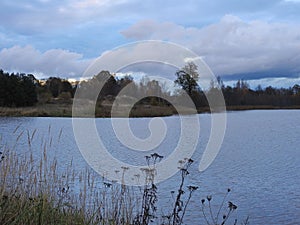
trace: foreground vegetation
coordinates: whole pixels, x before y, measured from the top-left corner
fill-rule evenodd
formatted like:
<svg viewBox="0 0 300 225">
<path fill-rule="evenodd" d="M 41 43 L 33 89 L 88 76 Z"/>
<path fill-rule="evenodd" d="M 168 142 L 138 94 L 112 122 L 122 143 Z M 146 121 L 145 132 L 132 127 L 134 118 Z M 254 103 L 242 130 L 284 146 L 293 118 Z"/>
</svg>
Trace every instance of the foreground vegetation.
<svg viewBox="0 0 300 225">
<path fill-rule="evenodd" d="M 147 176 L 142 187 L 132 187 L 108 181 L 88 169 L 81 171 L 76 171 L 71 163 L 61 170 L 56 159 L 48 156 L 47 149 L 53 145 L 52 138 L 43 142 L 40 159 L 36 157 L 31 151 L 37 130 L 30 132 L 19 131 L 17 127 L 14 133 L 16 137 L 16 145 L 9 147 L 0 141 L 0 224 L 4 225 L 39 224 L 113 224 L 131 224 L 135 225 L 158 224 L 184 224 L 185 218 L 185 213 L 189 210 L 188 205 L 198 187 L 186 185 L 186 178 L 189 174 L 189 169 L 194 160 L 186 159 L 179 161 L 180 169 L 178 183 L 178 190 L 170 193 L 174 198 L 169 208 L 169 213 L 161 215 L 157 207 L 157 202 L 162 196 L 158 195 L 158 187 L 155 183 L 155 166 L 163 157 L 155 153 L 146 157 L 147 167 L 143 172 Z M 231 190 L 227 189 L 223 200 L 213 215 L 211 203 L 212 195 L 197 200 L 202 206 L 202 211 L 199 212 L 199 219 L 208 224 L 238 224 L 234 217 L 237 206 L 231 202 L 226 203 L 227 197 Z M 27 140 L 28 150 L 17 154 L 16 147 L 21 138 Z M 127 168 L 120 168 L 121 175 L 125 177 Z M 243 224 L 248 224 L 246 220 Z M 49 134 L 51 129 L 49 126 Z"/>
</svg>

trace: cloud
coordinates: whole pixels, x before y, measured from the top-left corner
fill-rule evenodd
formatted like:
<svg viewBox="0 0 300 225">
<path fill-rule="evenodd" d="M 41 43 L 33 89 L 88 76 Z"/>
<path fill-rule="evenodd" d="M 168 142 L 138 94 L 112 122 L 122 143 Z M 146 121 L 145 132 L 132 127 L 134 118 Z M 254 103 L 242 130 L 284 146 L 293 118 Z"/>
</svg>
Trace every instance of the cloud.
<svg viewBox="0 0 300 225">
<path fill-rule="evenodd" d="M 66 1 L 53 0 L 49 1 L 45 0 L 34 0 L 14 1 L 4 0 L 0 2 L 0 27 L 4 27 L 8 30 L 27 35 L 32 35 L 38 33 L 50 33 L 54 30 L 59 30 L 63 31 L 65 28 L 81 26 L 87 23 L 90 23 L 96 21 L 107 22 L 113 20 L 112 14 L 114 9 L 118 9 L 118 7 L 126 2 L 125 0 L 83 0 L 79 1 L 73 0 L 64 0 Z"/>
<path fill-rule="evenodd" d="M 214 72 L 218 75 L 228 75 L 244 73 L 266 72 L 279 73 L 283 72 L 292 74 L 300 72 L 300 28 L 299 24 L 294 25 L 290 24 L 265 22 L 257 20 L 246 22 L 238 17 L 230 15 L 225 15 L 219 22 L 200 28 L 190 27 L 186 27 L 170 22 L 165 22 L 161 23 L 156 21 L 150 20 L 141 21 L 121 32 L 126 38 L 133 40 L 154 39 L 171 41 L 187 47 L 194 51 L 205 60 Z"/>
<path fill-rule="evenodd" d="M 84 63 L 83 57 L 96 57 L 102 52 L 113 48 L 130 40 L 158 39 L 172 41 L 187 47 L 194 51 L 209 64 L 215 73 L 219 75 L 262 71 L 276 73 L 297 73 L 299 69 L 299 31 L 297 22 L 300 18 L 300 5 L 298 0 L 273 0 L 263 1 L 259 0 L 247 1 L 227 0 L 229 1 L 217 0 L 208 1 L 202 0 L 188 0 L 184 1 L 174 0 L 157 1 L 153 0 L 144 0 L 143 4 L 138 0 L 17 0 L 0 0 L 0 46 L 1 56 L 9 50 L 22 52 L 23 46 L 27 46 L 25 52 L 34 55 L 36 63 L 31 62 L 27 64 L 20 61 L 1 61 L 0 66 L 4 65 L 8 68 L 20 68 L 43 71 L 44 74 L 54 74 L 53 68 L 66 74 L 78 74 L 79 69 L 71 68 L 71 62 Z M 52 50 L 47 49 L 66 49 L 70 51 L 60 50 L 54 54 L 67 53 L 62 54 L 70 65 L 70 69 L 63 69 L 59 66 L 54 64 L 55 57 L 49 56 Z M 53 64 L 50 69 L 47 63 L 42 69 L 42 60 L 37 57 L 52 57 Z M 27 45 L 35 46 L 31 50 Z M 121 29 L 124 36 L 119 34 Z"/>
<path fill-rule="evenodd" d="M 0 68 L 6 71 L 14 71 L 19 72 L 32 73 L 37 74 L 38 78 L 44 77 L 55 76 L 66 77 L 64 78 L 78 77 L 82 75 L 84 71 L 90 63 L 90 60 L 84 60 L 80 54 L 75 53 L 60 49 L 53 49 L 43 52 L 38 51 L 33 47 L 29 45 L 24 47 L 18 46 L 14 46 L 10 48 L 5 48 L 0 51 Z"/>
<path fill-rule="evenodd" d="M 150 18 L 159 21 L 171 21 L 175 23 L 186 24 L 193 24 L 202 25 L 217 21 L 223 14 L 233 14 L 246 17 L 251 19 L 259 17 L 280 19 L 290 17 L 290 11 L 285 11 L 286 7 L 291 7 L 295 10 L 293 14 L 299 18 L 299 4 L 295 4 L 296 0 L 272 0 L 264 1 L 258 0 L 248 1 L 226 0 L 228 1 L 218 0 L 207 1 L 205 0 L 188 0 L 184 1 L 174 0 L 157 1 L 153 0 L 144 0 L 142 4 L 139 0 L 50 0 L 17 0 L 13 1 L 7 0 L 0 1 L 0 26 L 5 27 L 9 30 L 28 35 L 34 33 L 47 32 L 58 29 L 64 30 L 67 27 L 72 27 L 83 26 L 88 23 L 105 24 L 115 25 L 120 23 L 125 24 L 131 23 Z"/>
</svg>

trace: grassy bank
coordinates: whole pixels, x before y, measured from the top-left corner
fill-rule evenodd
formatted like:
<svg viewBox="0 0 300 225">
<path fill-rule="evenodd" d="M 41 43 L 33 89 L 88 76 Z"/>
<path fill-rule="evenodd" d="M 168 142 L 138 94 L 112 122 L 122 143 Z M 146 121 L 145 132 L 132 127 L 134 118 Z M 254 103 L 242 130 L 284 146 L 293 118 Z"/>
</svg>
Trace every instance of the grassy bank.
<svg viewBox="0 0 300 225">
<path fill-rule="evenodd" d="M 44 105 L 40 105 L 29 107 L 0 107 L 0 116 L 26 117 L 71 117 L 72 115 L 72 108 L 71 104 L 42 104 Z"/>
<path fill-rule="evenodd" d="M 50 103 L 52 104 L 39 104 L 35 106 L 31 107 L 0 107 L 0 116 L 5 117 L 3 116 L 12 117 L 72 117 L 72 104 Z M 170 116 L 178 113 L 176 111 L 172 106 L 164 106 L 142 105 L 138 105 L 133 108 L 130 112 L 130 117 L 149 117 L 166 116 Z M 95 111 L 95 117 L 101 118 L 102 117 L 106 118 L 111 116 L 111 105 L 99 106 L 97 104 Z M 124 109 L 121 107 L 119 107 L 119 110 L 115 116 L 118 117 L 128 117 L 124 113 Z M 185 110 L 188 115 L 191 110 L 185 109 Z"/>
<path fill-rule="evenodd" d="M 39 104 L 35 106 L 31 107 L 0 107 L 0 116 L 3 117 L 72 117 L 72 104 L 68 103 L 63 104 L 59 103 L 53 103 L 49 104 Z M 164 106 L 142 105 L 138 105 L 133 108 L 130 113 L 130 117 L 150 117 L 167 116 L 176 115 L 177 111 L 171 106 Z M 299 105 L 285 107 L 281 107 L 268 105 L 239 105 L 235 106 L 226 106 L 227 111 L 257 110 L 296 109 L 300 109 Z M 95 117 L 104 118 L 111 117 L 111 106 L 96 106 Z M 197 113 L 209 113 L 210 111 L 209 107 L 203 107 L 197 109 Z M 184 114 L 192 114 L 193 110 L 186 108 L 180 108 Z M 126 117 L 125 113 L 121 110 L 114 115 L 117 117 Z"/>
</svg>

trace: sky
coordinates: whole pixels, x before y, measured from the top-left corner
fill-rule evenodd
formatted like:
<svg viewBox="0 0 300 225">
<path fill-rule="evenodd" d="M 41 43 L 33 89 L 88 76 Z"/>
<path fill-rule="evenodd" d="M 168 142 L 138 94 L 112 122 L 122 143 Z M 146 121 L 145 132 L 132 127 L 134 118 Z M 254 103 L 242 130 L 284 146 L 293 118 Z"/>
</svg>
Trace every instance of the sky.
<svg viewBox="0 0 300 225">
<path fill-rule="evenodd" d="M 260 83 L 264 86 L 272 85 L 285 87 L 300 82 L 300 0 L 249 0 L 245 1 L 231 0 L 188 0 L 182 1 L 174 0 L 157 1 L 153 0 L 34 0 L 0 0 L 0 68 L 9 72 L 19 72 L 32 73 L 38 78 L 46 78 L 52 76 L 79 79 L 88 66 L 98 57 L 108 51 L 122 45 L 136 41 L 151 40 L 160 40 L 173 42 L 192 50 L 204 60 L 216 76 L 220 76 L 226 81 L 230 82 L 239 79 L 248 80 L 250 84 L 256 85 Z"/>
</svg>

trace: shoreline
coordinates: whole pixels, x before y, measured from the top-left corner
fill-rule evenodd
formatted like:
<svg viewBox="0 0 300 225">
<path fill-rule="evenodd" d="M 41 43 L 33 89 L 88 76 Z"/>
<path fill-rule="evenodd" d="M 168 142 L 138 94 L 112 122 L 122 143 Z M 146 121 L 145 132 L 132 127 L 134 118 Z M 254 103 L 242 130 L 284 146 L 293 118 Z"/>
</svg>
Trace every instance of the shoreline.
<svg viewBox="0 0 300 225">
<path fill-rule="evenodd" d="M 7 107 L 0 107 L 0 117 L 67 117 L 72 118 L 72 104 L 44 104 L 30 107 L 11 108 Z M 150 106 L 141 105 L 133 108 L 131 112 L 130 118 L 155 117 L 164 117 L 169 116 L 178 115 L 177 111 L 171 106 Z M 233 111 L 260 110 L 287 110 L 300 109 L 300 105 L 280 107 L 279 106 L 263 105 L 245 105 L 241 106 L 226 106 L 226 112 Z M 96 109 L 95 118 L 111 118 L 110 107 L 97 107 Z M 208 107 L 205 107 L 196 109 L 198 114 L 211 112 Z M 113 117 L 119 118 L 128 117 L 121 112 Z M 184 114 L 190 114 L 193 112 L 189 108 L 183 109 Z"/>
</svg>

